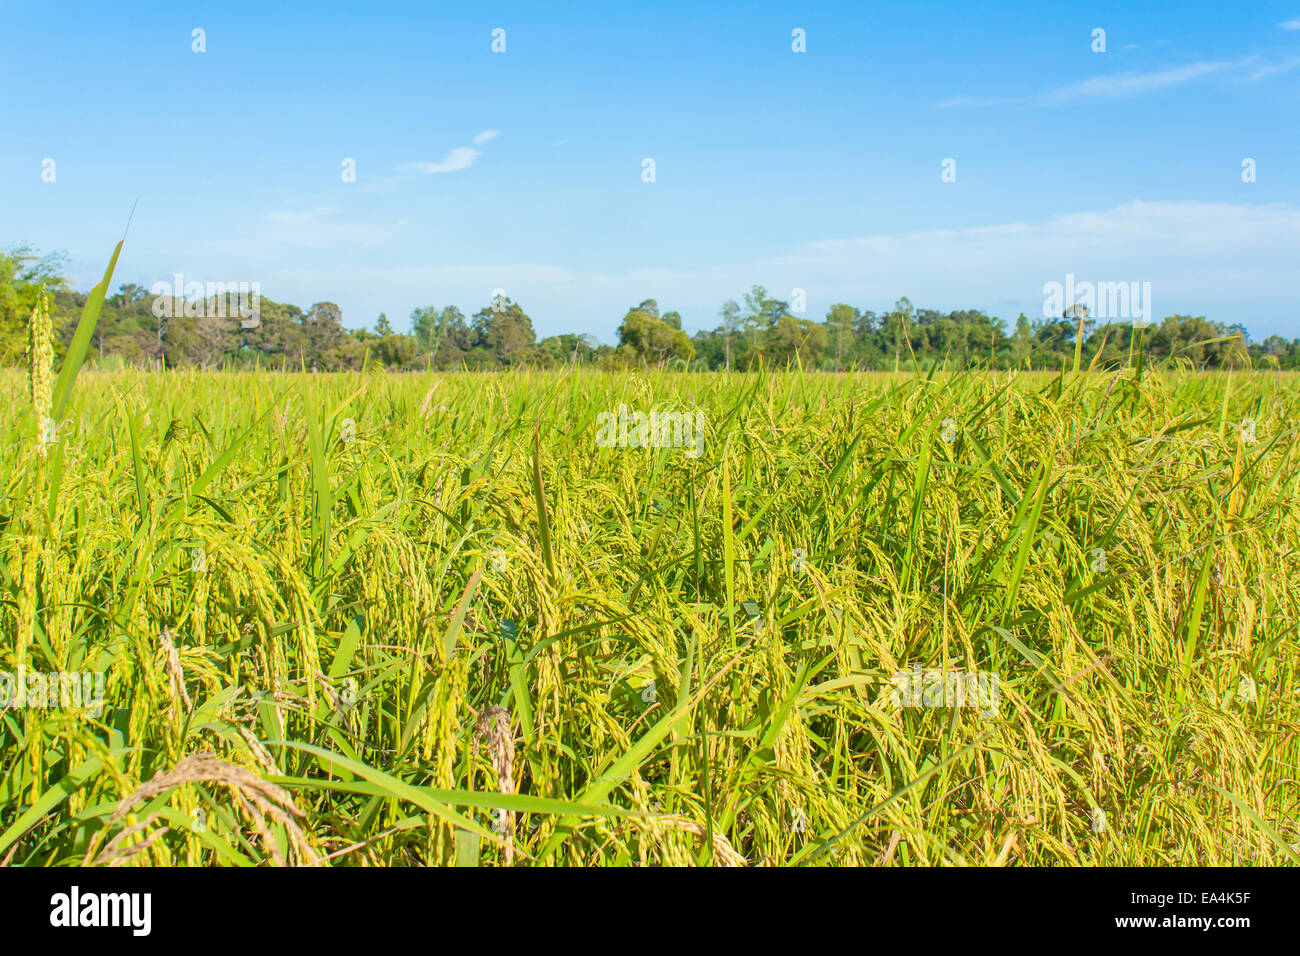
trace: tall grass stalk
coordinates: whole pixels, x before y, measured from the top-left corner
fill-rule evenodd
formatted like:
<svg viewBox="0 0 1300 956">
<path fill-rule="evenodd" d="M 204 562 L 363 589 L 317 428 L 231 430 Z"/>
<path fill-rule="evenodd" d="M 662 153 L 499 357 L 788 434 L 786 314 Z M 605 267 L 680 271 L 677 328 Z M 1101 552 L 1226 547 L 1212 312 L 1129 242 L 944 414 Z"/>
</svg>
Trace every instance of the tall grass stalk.
<svg viewBox="0 0 1300 956">
<path fill-rule="evenodd" d="M 1174 371 L 1060 374 L 603 373 L 581 368 L 555 373 L 392 375 L 84 371 L 64 395 L 57 440 L 38 486 L 25 414 L 0 422 L 1 529 L 0 671 L 104 674 L 104 709 L 12 705 L 0 717 L 0 861 L 54 864 L 549 864 L 1216 865 L 1296 862 L 1300 552 L 1300 381 L 1270 374 L 1205 375 Z M 640 410 L 702 409 L 709 424 L 701 458 L 670 448 L 597 448 L 596 416 L 623 403 Z M 997 678 L 997 701 L 986 706 L 900 706 L 897 676 L 940 671 Z M 34 375 L 0 373 L 0 402 L 18 409 Z"/>
</svg>

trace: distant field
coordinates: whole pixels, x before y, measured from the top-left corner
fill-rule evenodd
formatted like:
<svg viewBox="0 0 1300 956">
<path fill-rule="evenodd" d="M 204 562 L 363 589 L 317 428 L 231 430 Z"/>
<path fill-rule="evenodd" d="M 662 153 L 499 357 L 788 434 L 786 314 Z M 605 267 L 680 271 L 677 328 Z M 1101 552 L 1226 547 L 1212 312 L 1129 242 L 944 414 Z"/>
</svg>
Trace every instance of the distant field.
<svg viewBox="0 0 1300 956">
<path fill-rule="evenodd" d="M 82 373 L 45 459 L 22 372 L 2 372 L 0 684 L 0 862 L 183 864 L 884 864 L 1245 865 L 1297 862 L 1300 575 L 1300 377 L 1273 373 L 891 375 L 576 372 L 352 375 Z"/>
</svg>

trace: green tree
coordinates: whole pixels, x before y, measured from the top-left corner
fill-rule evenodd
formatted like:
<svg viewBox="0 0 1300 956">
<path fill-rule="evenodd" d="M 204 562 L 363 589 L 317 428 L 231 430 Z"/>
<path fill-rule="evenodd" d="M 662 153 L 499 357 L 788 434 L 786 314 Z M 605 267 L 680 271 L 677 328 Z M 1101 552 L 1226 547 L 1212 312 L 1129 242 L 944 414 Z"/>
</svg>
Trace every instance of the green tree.
<svg viewBox="0 0 1300 956">
<path fill-rule="evenodd" d="M 740 318 L 740 308 L 736 300 L 727 300 L 720 309 L 719 314 L 722 320 L 721 329 L 724 341 L 725 368 L 731 370 L 731 360 L 732 342 L 741 327 Z"/>
<path fill-rule="evenodd" d="M 898 371 L 900 367 L 902 347 L 904 342 L 908 343 L 910 350 L 910 339 L 914 309 L 912 302 L 905 296 L 897 300 L 893 309 L 885 318 L 886 326 L 894 348 L 895 356 L 894 370 Z"/>
<path fill-rule="evenodd" d="M 559 335 L 546 337 L 537 346 L 558 364 L 576 364 L 589 361 L 595 356 L 598 345 L 594 337 L 584 334 L 566 333 Z"/>
<path fill-rule="evenodd" d="M 1015 330 L 1011 340 L 1011 357 L 1013 364 L 1017 367 L 1022 367 L 1031 359 L 1034 341 L 1034 331 L 1030 320 L 1022 311 L 1017 317 Z"/>
<path fill-rule="evenodd" d="M 638 308 L 629 310 L 618 330 L 620 348 L 633 363 L 644 365 L 661 365 L 675 358 L 689 361 L 695 354 L 694 346 L 684 331 L 676 329 L 659 319 Z"/>
<path fill-rule="evenodd" d="M 420 354 L 427 356 L 430 366 L 448 367 L 462 361 L 466 355 L 477 343 L 475 334 L 466 323 L 464 315 L 459 308 L 450 305 L 439 309 L 435 306 L 416 308 L 411 314 L 412 333 Z"/>
<path fill-rule="evenodd" d="M 487 349 L 495 355 L 500 363 L 506 365 L 520 364 L 527 359 L 534 348 L 536 339 L 531 319 L 520 306 L 508 298 L 501 297 L 474 315 L 472 325 L 477 337 L 477 345 Z"/>
<path fill-rule="evenodd" d="M 826 327 L 812 320 L 799 318 L 789 314 L 783 314 L 778 317 L 774 326 L 763 334 L 760 350 L 765 364 L 770 367 L 780 368 L 797 364 L 815 364 L 826 347 L 827 341 Z"/>
<path fill-rule="evenodd" d="M 6 251 L 0 251 L 0 360 L 16 364 L 23 363 L 27 339 L 27 322 L 42 287 L 46 288 L 57 306 L 57 294 L 68 292 L 68 284 L 62 273 L 64 256 L 57 253 L 41 256 L 28 245 L 18 245 Z M 51 307 L 51 320 L 56 328 L 65 317 L 56 307 Z"/>
<path fill-rule="evenodd" d="M 303 317 L 302 322 L 305 340 L 304 345 L 304 357 L 309 368 L 315 371 L 339 367 L 341 355 L 339 351 L 345 337 L 342 322 L 342 312 L 337 304 L 330 302 L 319 302 L 314 304 Z"/>
<path fill-rule="evenodd" d="M 828 337 L 834 344 L 834 371 L 840 371 L 846 343 L 851 344 L 854 328 L 860 317 L 859 311 L 854 307 L 840 302 L 831 306 L 826 317 L 826 322 Z"/>
</svg>

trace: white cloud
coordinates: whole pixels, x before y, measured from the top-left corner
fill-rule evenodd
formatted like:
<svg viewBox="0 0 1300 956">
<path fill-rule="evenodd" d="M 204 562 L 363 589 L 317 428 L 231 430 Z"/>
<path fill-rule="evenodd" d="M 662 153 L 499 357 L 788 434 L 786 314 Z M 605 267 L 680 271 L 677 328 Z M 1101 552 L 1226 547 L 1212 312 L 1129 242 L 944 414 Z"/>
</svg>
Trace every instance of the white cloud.
<svg viewBox="0 0 1300 956">
<path fill-rule="evenodd" d="M 335 251 L 352 255 L 359 251 L 381 246 L 395 238 L 406 226 L 406 220 L 378 222 L 344 217 L 339 207 L 322 206 L 311 209 L 271 210 L 250 227 L 229 235 L 204 234 L 178 242 L 160 233 L 152 238 L 157 248 L 147 254 L 148 261 L 169 263 L 178 257 L 207 272 L 256 277 L 272 271 L 266 263 L 291 259 L 300 252 L 311 257 L 324 257 Z M 147 249 L 149 237 L 141 237 Z"/>
<path fill-rule="evenodd" d="M 504 288 L 533 316 L 539 336 L 565 331 L 590 332 L 608 342 L 627 307 L 649 296 L 683 313 L 688 330 L 717 325 L 716 309 L 725 298 L 737 298 L 756 281 L 784 299 L 796 287 L 808 290 L 808 318 L 820 320 L 831 303 L 844 300 L 862 308 L 885 310 L 901 295 L 908 295 L 918 306 L 937 309 L 980 308 L 1011 322 L 1019 311 L 1041 318 L 1044 284 L 1074 274 L 1079 282 L 1151 282 L 1153 307 L 1158 317 L 1190 311 L 1222 322 L 1243 321 L 1257 338 L 1274 331 L 1290 337 L 1300 335 L 1294 316 L 1294 249 L 1300 246 L 1300 208 L 1284 205 L 1138 201 L 1108 209 L 1059 215 L 1038 223 L 1013 222 L 958 229 L 936 229 L 809 242 L 776 255 L 742 261 L 721 261 L 685 270 L 640 267 L 618 272 L 594 272 L 541 263 L 471 263 L 437 266 L 348 266 L 307 264 L 264 279 L 263 289 L 274 288 L 287 301 L 339 301 L 351 326 L 381 312 L 403 316 L 438 290 L 439 301 L 456 302 L 469 314 L 486 304 L 493 288 Z"/>
<path fill-rule="evenodd" d="M 1220 301 L 1272 296 L 1289 298 L 1294 272 L 1285 250 L 1300 242 L 1300 210 L 1289 206 L 1167 201 L 1133 202 L 1109 209 L 1060 215 L 1036 224 L 1018 222 L 950 230 L 931 230 L 809 243 L 764 263 L 808 290 L 822 284 L 835 290 L 832 299 L 851 294 L 853 285 L 879 301 L 906 293 L 920 303 L 932 298 L 957 306 L 968 297 L 985 304 L 1037 295 L 1043 283 L 1072 272 L 1082 280 L 1152 281 L 1157 302 L 1193 301 L 1205 297 Z"/>
<path fill-rule="evenodd" d="M 958 95 L 936 104 L 936 108 L 947 109 L 978 108 L 1027 102 L 1026 98 L 1011 98 L 977 97 L 965 95 Z"/>
<path fill-rule="evenodd" d="M 1240 75 L 1247 70 L 1245 78 L 1252 82 L 1274 75 L 1291 71 L 1300 65 L 1300 58 L 1292 58 L 1274 63 L 1261 63 L 1259 56 L 1251 56 L 1235 61 L 1203 61 L 1151 72 L 1094 77 L 1035 96 L 1002 98 L 958 95 L 936 104 L 936 109 L 977 108 L 1021 103 L 1043 106 L 1053 106 L 1090 98 L 1123 98 L 1177 86 L 1214 74 Z"/>
<path fill-rule="evenodd" d="M 268 249 L 281 245 L 296 245 L 320 248 L 336 245 L 369 246 L 383 243 L 394 237 L 395 231 L 391 223 L 380 224 L 339 218 L 340 208 L 333 206 L 322 206 L 309 210 L 281 210 L 268 212 L 254 237 L 241 241 L 251 242 Z"/>
<path fill-rule="evenodd" d="M 1260 67 L 1249 75 L 1248 80 L 1255 81 L 1270 76 L 1285 73 L 1300 67 L 1300 57 L 1292 57 L 1292 58 Z"/>
<path fill-rule="evenodd" d="M 1285 31 L 1293 31 L 1300 30 L 1300 18 L 1295 18 L 1278 24 L 1279 28 Z"/>
<path fill-rule="evenodd" d="M 1225 62 L 1199 62 L 1179 67 L 1142 74 L 1129 74 L 1121 76 L 1096 77 L 1052 91 L 1043 97 L 1043 102 L 1050 105 L 1088 97 L 1125 97 L 1182 84 L 1206 75 L 1230 69 L 1232 64 Z"/>
<path fill-rule="evenodd" d="M 458 147 L 450 150 L 442 161 L 437 163 L 424 161 L 417 161 L 404 164 L 403 168 L 414 170 L 423 174 L 436 174 L 454 172 L 470 168 L 481 154 L 479 150 L 469 147 Z M 488 129 L 478 133 L 472 140 L 477 145 L 485 144 L 501 134 L 499 130 Z"/>
<path fill-rule="evenodd" d="M 418 161 L 405 164 L 405 166 L 424 174 L 438 174 L 459 171 L 470 167 L 480 155 L 479 151 L 470 147 L 459 147 L 450 150 L 441 163 L 423 162 Z"/>
</svg>

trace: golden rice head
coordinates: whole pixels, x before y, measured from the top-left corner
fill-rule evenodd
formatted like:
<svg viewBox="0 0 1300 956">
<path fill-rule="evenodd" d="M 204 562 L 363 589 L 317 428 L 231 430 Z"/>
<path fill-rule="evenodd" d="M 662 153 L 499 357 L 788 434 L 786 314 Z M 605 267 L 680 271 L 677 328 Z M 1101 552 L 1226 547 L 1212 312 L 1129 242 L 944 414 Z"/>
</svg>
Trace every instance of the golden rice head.
<svg viewBox="0 0 1300 956">
<path fill-rule="evenodd" d="M 53 338 L 47 291 L 42 287 L 29 322 L 28 363 L 28 387 L 36 418 L 38 452 L 44 458 L 47 421 L 51 412 L 53 350 Z"/>
</svg>

